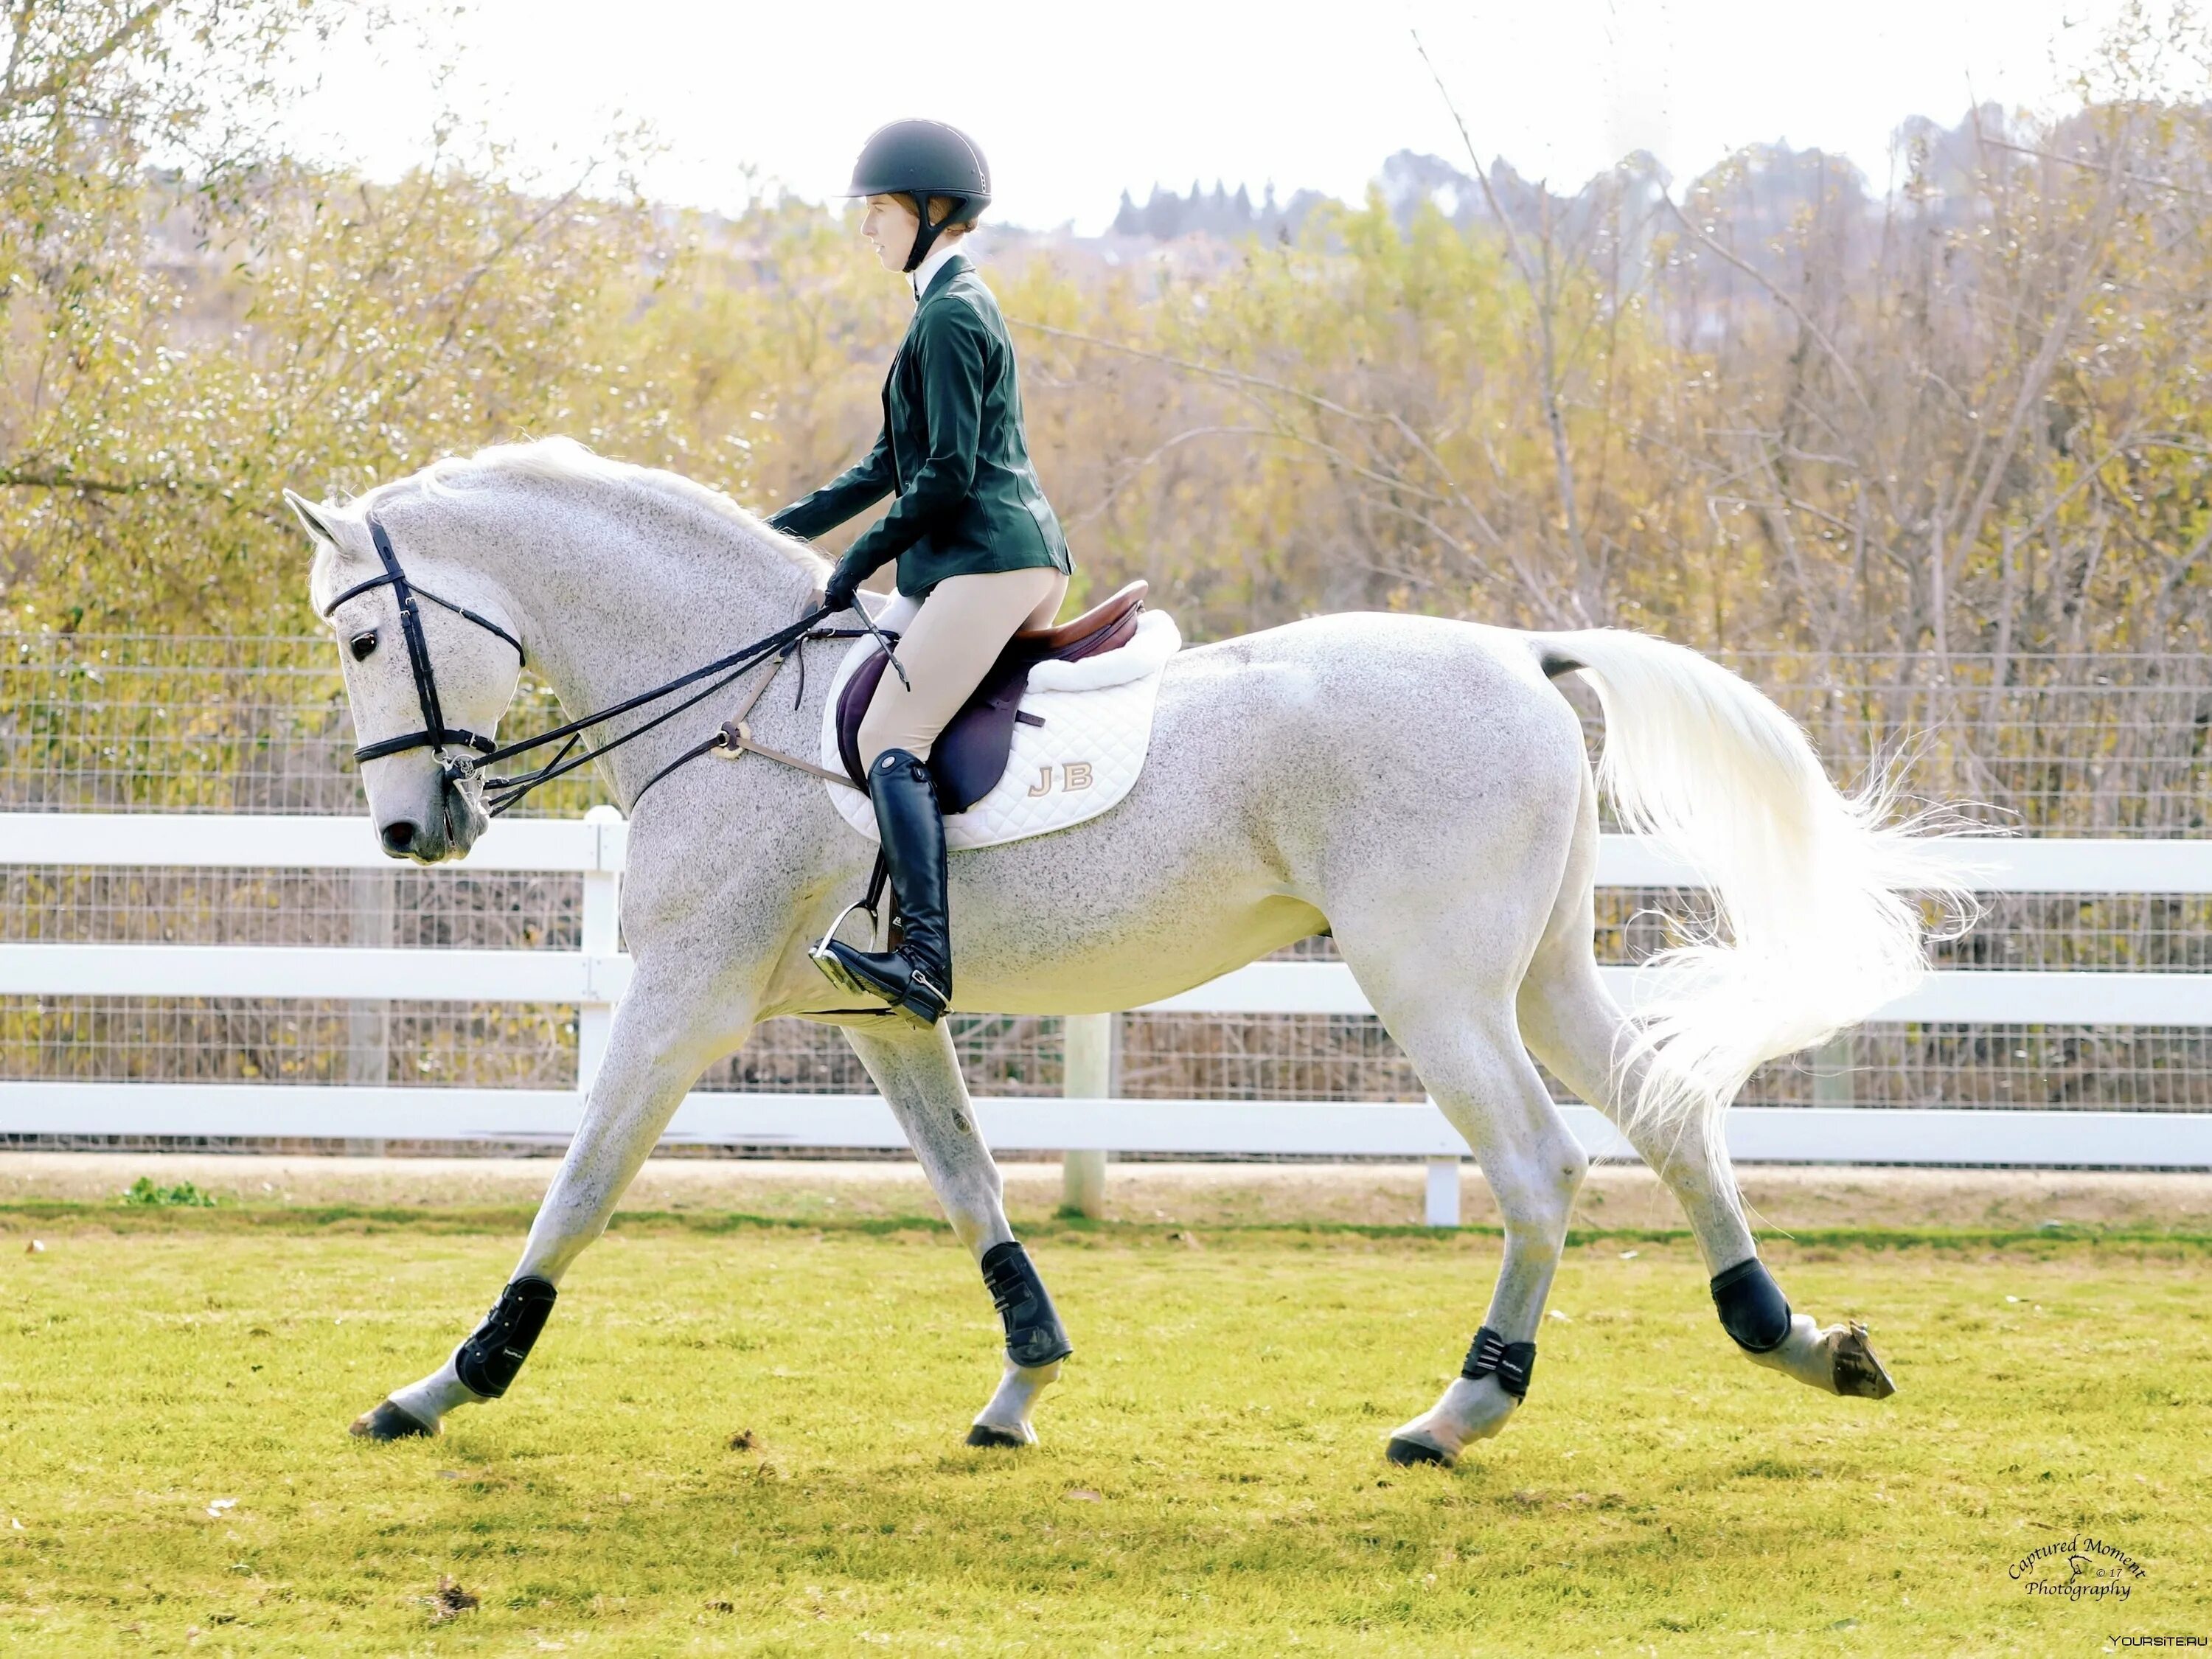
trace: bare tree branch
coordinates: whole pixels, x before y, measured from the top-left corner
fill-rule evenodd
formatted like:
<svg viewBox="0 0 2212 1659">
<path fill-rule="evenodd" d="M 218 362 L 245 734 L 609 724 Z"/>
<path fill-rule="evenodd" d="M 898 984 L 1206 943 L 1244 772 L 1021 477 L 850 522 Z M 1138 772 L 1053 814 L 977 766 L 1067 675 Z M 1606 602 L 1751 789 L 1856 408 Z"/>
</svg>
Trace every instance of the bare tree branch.
<svg viewBox="0 0 2212 1659">
<path fill-rule="evenodd" d="M 19 3 L 15 9 L 15 39 L 4 83 L 0 85 L 0 112 L 56 98 L 82 82 L 87 74 L 118 54 L 147 32 L 167 6 L 170 0 L 152 0 L 119 25 L 108 37 L 83 52 L 64 58 L 44 78 L 24 86 L 16 80 L 32 21 L 33 4 Z"/>
</svg>

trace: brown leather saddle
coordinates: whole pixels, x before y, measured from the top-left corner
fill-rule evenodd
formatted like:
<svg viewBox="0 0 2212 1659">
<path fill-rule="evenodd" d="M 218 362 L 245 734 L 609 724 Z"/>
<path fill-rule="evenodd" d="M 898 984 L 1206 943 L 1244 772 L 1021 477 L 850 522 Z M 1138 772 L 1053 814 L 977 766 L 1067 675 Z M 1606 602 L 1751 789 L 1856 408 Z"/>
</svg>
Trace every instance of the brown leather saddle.
<svg viewBox="0 0 2212 1659">
<path fill-rule="evenodd" d="M 964 811 L 992 791 L 1006 771 L 1016 721 L 1042 725 L 1040 718 L 1019 711 L 1030 670 L 1042 661 L 1085 659 L 1121 647 L 1134 636 L 1149 586 L 1139 580 L 1127 585 L 1100 605 L 1056 627 L 1014 634 L 985 678 L 933 744 L 929 764 L 941 808 L 947 814 Z M 865 775 L 858 750 L 858 729 L 889 661 L 878 647 L 861 662 L 842 690 L 836 714 L 840 759 L 851 780 L 865 787 Z"/>
</svg>

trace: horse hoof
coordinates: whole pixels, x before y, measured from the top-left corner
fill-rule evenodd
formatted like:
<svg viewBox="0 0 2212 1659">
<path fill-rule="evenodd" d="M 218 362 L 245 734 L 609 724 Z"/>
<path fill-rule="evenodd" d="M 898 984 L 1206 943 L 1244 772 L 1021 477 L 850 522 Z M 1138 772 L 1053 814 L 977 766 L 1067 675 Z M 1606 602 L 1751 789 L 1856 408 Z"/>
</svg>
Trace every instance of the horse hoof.
<svg viewBox="0 0 2212 1659">
<path fill-rule="evenodd" d="M 1869 1345 L 1867 1326 L 1853 1320 L 1832 1343 L 1834 1387 L 1839 1396 L 1886 1399 L 1898 1392 L 1893 1381 Z"/>
<path fill-rule="evenodd" d="M 439 1431 L 424 1425 L 388 1399 L 370 1412 L 356 1419 L 348 1431 L 354 1437 L 378 1442 L 386 1442 L 411 1437 L 429 1437 Z"/>
<path fill-rule="evenodd" d="M 1393 1437 L 1386 1449 L 1386 1458 L 1393 1466 L 1406 1467 L 1431 1464 L 1449 1468 L 1455 1465 L 1456 1458 L 1440 1448 L 1425 1442 L 1403 1437 Z"/>
<path fill-rule="evenodd" d="M 969 1447 L 988 1448 L 1021 1449 L 1033 1443 L 1033 1437 L 1026 1437 L 1019 1432 L 979 1423 L 972 1425 L 966 1437 L 965 1443 Z"/>
</svg>

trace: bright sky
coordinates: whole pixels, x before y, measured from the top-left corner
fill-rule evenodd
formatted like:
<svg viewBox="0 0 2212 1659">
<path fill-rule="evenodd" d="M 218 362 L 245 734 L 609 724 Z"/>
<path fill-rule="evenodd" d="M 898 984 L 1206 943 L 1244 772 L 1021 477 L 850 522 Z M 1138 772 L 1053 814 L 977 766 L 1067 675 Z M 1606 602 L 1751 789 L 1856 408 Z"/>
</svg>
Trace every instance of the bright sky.
<svg viewBox="0 0 2212 1659">
<path fill-rule="evenodd" d="M 1848 154 L 1880 188 L 1888 178 L 1890 131 L 1908 113 L 1955 121 L 1972 98 L 2044 109 L 2063 102 L 2120 0 L 1117 0 L 1114 5 L 946 6 L 911 0 L 478 0 L 460 20 L 421 25 L 461 51 L 422 51 L 399 30 L 377 52 L 339 45 L 317 63 L 322 83 L 301 112 L 295 135 L 313 151 L 391 176 L 419 155 L 441 108 L 480 123 L 525 166 L 566 182 L 617 125 L 648 121 L 660 149 L 641 172 L 649 195 L 688 205 L 734 209 L 750 194 L 744 168 L 813 199 L 841 191 L 860 141 L 884 119 L 931 114 L 968 129 L 994 165 L 1000 218 L 1018 224 L 1102 229 L 1125 186 L 1141 200 L 1154 182 L 1184 189 L 1194 178 L 1357 196 L 1389 153 L 1407 147 L 1464 163 L 1464 151 L 1411 39 L 1418 28 L 1467 118 L 1479 150 L 1570 189 L 1633 149 L 1648 149 L 1684 179 L 1743 143 L 1778 139 Z M 396 0 L 401 15 L 428 19 L 452 10 L 439 0 Z M 441 88 L 434 65 L 455 63 Z"/>
</svg>

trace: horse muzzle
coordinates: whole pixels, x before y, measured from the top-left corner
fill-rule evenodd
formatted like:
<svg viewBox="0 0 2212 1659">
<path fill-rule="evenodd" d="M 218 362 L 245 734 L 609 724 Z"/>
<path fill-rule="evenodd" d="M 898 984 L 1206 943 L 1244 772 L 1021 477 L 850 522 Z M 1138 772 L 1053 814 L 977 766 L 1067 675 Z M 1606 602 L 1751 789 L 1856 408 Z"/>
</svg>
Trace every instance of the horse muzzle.
<svg viewBox="0 0 2212 1659">
<path fill-rule="evenodd" d="M 473 790 L 441 775 L 433 795 L 420 815 L 399 816 L 379 824 L 380 843 L 389 857 L 428 865 L 464 858 L 489 824 L 489 817 Z"/>
</svg>

